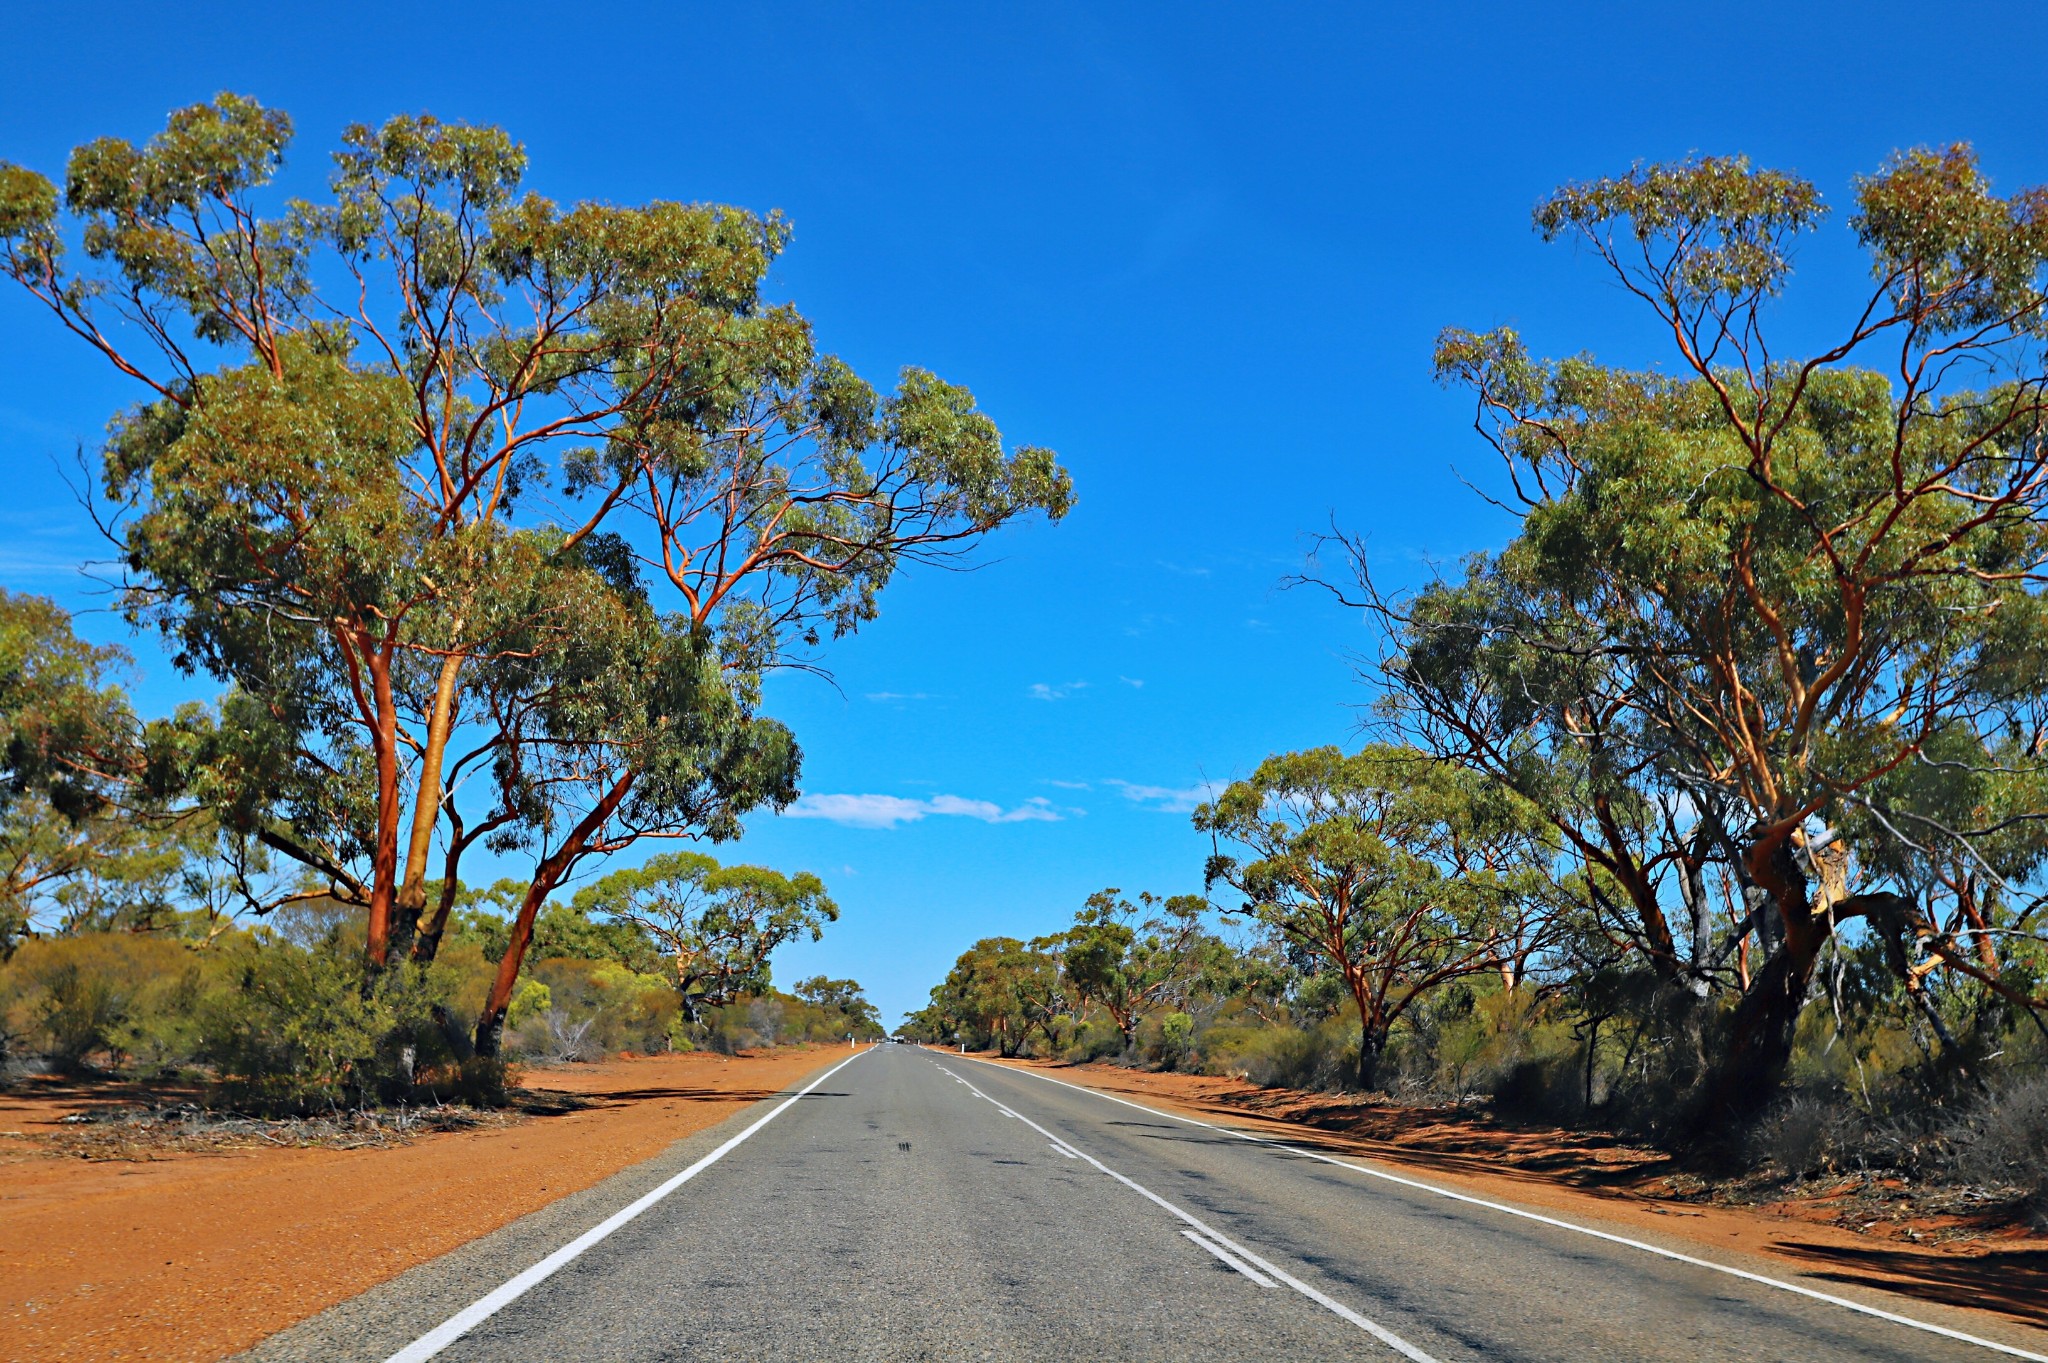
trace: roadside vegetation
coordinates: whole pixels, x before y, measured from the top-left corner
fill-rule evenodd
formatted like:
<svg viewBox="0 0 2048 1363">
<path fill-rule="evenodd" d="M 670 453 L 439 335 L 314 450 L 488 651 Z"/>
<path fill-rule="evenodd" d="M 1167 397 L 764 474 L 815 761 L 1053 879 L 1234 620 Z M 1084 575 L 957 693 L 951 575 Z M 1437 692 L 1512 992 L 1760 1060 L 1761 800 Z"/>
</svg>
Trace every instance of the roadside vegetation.
<svg viewBox="0 0 2048 1363">
<path fill-rule="evenodd" d="M 120 652 L 83 641 L 54 602 L 0 593 L 0 1069 L 85 1068 L 204 1081 L 217 1099 L 255 1112 L 300 1111 L 456 1097 L 496 1101 L 510 1060 L 879 1034 L 857 984 L 819 979 L 779 993 L 766 965 L 777 945 L 821 932 L 838 911 L 818 878 L 671 850 L 619 871 L 608 858 L 738 838 L 743 816 L 796 799 L 802 757 L 795 733 L 762 710 L 762 679 L 778 668 L 818 666 L 830 642 L 870 622 L 900 567 L 954 562 L 1011 520 L 1065 514 L 1072 485 L 1049 450 L 1008 446 L 968 392 L 916 367 L 879 390 L 819 346 L 805 317 L 763 289 L 790 232 L 781 216 L 702 202 L 556 204 L 526 186 L 527 154 L 505 131 L 409 115 L 344 131 L 323 196 L 287 197 L 275 184 L 293 135 L 285 113 L 226 94 L 181 110 L 146 144 L 107 136 L 79 147 L 58 175 L 0 162 L 0 271 L 49 315 L 40 344 L 80 346 L 134 386 L 79 475 L 118 578 L 117 609 L 216 698 L 151 717 L 132 705 Z"/>
<path fill-rule="evenodd" d="M 1719 1170 L 1797 1177 L 1847 1171 L 1973 1184 L 2048 1222 L 2048 622 L 2042 590 L 2048 563 L 2048 190 L 1996 195 L 1969 148 L 1905 152 L 1856 185 L 1846 226 L 1867 253 L 1869 279 L 1829 340 L 1808 320 L 1789 343 L 1777 309 L 1799 238 L 1828 226 L 1819 191 L 1795 176 L 1707 158 L 1563 188 L 1536 208 L 1538 232 L 1574 246 L 1649 317 L 1653 351 L 1639 368 L 1535 357 L 1513 330 L 1443 333 L 1436 373 L 1473 397 L 1479 435 L 1503 462 L 1489 497 L 1518 523 L 1507 544 L 1412 592 L 1389 588 L 1358 538 L 1329 536 L 1309 577 L 1373 625 L 1378 646 L 1361 659 L 1364 744 L 1274 755 L 1194 812 L 1213 845 L 1197 898 L 1092 898 L 1067 931 L 1031 941 L 989 937 L 966 952 L 909 1028 L 914 1036 L 1004 1051 L 1235 1074 L 1261 1084 L 1375 1091 L 1406 1102 L 1487 1104 L 1500 1115 L 1616 1130 Z"/>
</svg>

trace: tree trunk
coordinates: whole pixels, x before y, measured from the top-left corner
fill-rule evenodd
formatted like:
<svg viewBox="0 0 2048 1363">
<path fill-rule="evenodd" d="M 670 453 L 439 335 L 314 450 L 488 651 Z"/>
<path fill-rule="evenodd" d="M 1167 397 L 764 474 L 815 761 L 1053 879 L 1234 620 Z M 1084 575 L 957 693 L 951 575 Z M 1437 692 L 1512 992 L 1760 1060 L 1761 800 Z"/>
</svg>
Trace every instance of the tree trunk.
<svg viewBox="0 0 2048 1363">
<path fill-rule="evenodd" d="M 394 955 L 411 954 L 425 906 L 425 872 L 442 797 L 442 772 L 453 715 L 456 686 L 462 660 L 459 655 L 451 654 L 443 659 L 426 735 L 405 862 L 392 917 L 389 951 Z"/>
<path fill-rule="evenodd" d="M 372 740 L 377 787 L 377 804 L 372 859 L 372 875 L 366 931 L 366 960 L 372 974 L 380 972 L 388 962 L 396 882 L 399 808 L 396 706 L 392 691 L 391 659 L 388 651 L 368 651 L 367 664 L 370 675 L 373 711 Z"/>
<path fill-rule="evenodd" d="M 412 956 L 415 962 L 422 965 L 430 964 L 435 960 L 459 890 L 459 881 L 456 876 L 457 853 L 451 850 L 447 860 L 446 872 L 434 910 L 427 918 L 412 946 Z"/>
<path fill-rule="evenodd" d="M 1755 1115 L 1768 1105 L 1780 1087 L 1790 1059 L 1795 1028 L 1812 976 L 1813 959 L 1788 947 L 1767 958 L 1731 1018 L 1729 1042 L 1711 1086 L 1707 1125 L 1717 1130 Z"/>
<path fill-rule="evenodd" d="M 1379 1068 L 1387 1040 L 1387 1028 L 1367 1024 L 1362 1026 L 1356 1077 L 1357 1085 L 1360 1091 L 1369 1093 L 1377 1090 Z"/>
<path fill-rule="evenodd" d="M 579 861 L 589 840 L 617 809 L 631 789 L 635 776 L 630 773 L 618 778 L 597 805 L 580 820 L 560 849 L 540 862 L 515 920 L 489 995 L 476 1026 L 475 1050 L 480 1057 L 495 1058 L 500 1052 L 504 1022 L 540 907 Z"/>
<path fill-rule="evenodd" d="M 1593 808 L 1608 849 L 1607 868 L 1626 893 L 1635 912 L 1647 948 L 1646 957 L 1653 971 L 1664 980 L 1676 980 L 1682 973 L 1675 943 L 1654 881 L 1638 862 L 1625 835 L 1613 815 L 1610 802 L 1604 796 L 1594 799 Z"/>
<path fill-rule="evenodd" d="M 1819 913 L 1814 911 L 1808 879 L 1795 862 L 1789 837 L 1759 843 L 1746 850 L 1745 898 L 1768 897 L 1751 911 L 1767 955 L 1733 1014 L 1726 1051 L 1709 1085 L 1705 1129 L 1722 1132 L 1762 1111 L 1779 1092 L 1791 1057 L 1797 1024 L 1822 950 L 1842 923 L 1872 914 L 1882 919 L 1906 907 L 1906 901 L 1892 893 L 1848 895 Z"/>
<path fill-rule="evenodd" d="M 559 872 L 551 873 L 560 853 L 542 863 L 531 883 L 512 926 L 506 950 L 500 961 L 489 996 L 476 1025 L 474 1048 L 478 1056 L 495 1059 L 501 1052 L 503 1027 L 526 950 L 530 943 L 538 910 L 562 878 Z"/>
</svg>

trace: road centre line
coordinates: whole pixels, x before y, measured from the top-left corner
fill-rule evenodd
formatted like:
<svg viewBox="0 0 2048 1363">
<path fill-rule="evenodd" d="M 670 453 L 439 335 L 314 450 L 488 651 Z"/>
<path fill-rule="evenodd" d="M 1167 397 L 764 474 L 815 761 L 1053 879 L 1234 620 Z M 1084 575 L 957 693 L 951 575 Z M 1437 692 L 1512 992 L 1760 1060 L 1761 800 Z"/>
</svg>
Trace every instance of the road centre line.
<svg viewBox="0 0 2048 1363">
<path fill-rule="evenodd" d="M 1274 1288 L 1278 1285 L 1238 1259 L 1228 1251 L 1189 1228 L 1183 1227 L 1181 1234 L 1216 1258 L 1237 1273 L 1262 1288 Z"/>
<path fill-rule="evenodd" d="M 1717 1263 L 1641 1241 L 1486 1199 L 1458 1192 L 1264 1136 L 1191 1118 L 1087 1087 L 1055 1079 L 1031 1069 L 1002 1065 L 975 1057 L 961 1057 L 1011 1073 L 1021 1073 L 1064 1088 L 1287 1153 L 1311 1159 L 1433 1195 L 1566 1230 L 1847 1309 L 1851 1311 L 2034 1363 L 2048 1363 L 2047 1355 L 1959 1331 L 1768 1276 Z"/>
<path fill-rule="evenodd" d="M 462 1310 L 393 1355 L 385 1363 L 425 1363 L 484 1322 L 715 1163 L 841 1069 L 868 1052 L 861 1050 L 832 1066 L 746 1128 L 685 1169 Z"/>
<path fill-rule="evenodd" d="M 1435 1363 L 1439 1361 L 1395 1334 L 1278 1267 L 1166 1199 L 1106 1165 L 1088 1153 L 1070 1145 L 1083 1160 L 1176 1217 L 1230 1253 L 1354 1325 L 1413 1363 Z M 966 1080 L 953 1075 L 976 1095 L 1055 1143 L 1062 1140 L 1051 1131 L 1010 1108 Z"/>
</svg>

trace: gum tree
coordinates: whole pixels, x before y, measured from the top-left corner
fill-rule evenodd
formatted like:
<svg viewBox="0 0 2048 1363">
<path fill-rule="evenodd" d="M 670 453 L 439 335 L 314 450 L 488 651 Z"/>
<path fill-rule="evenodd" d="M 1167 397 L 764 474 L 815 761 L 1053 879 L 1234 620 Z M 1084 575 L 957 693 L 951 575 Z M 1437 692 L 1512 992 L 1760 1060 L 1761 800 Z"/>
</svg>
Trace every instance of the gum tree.
<svg viewBox="0 0 2048 1363">
<path fill-rule="evenodd" d="M 684 1018 L 695 1023 L 702 1008 L 720 1006 L 746 993 L 761 993 L 767 986 L 769 956 L 783 944 L 800 939 L 819 940 L 826 924 L 837 920 L 838 910 L 819 878 L 805 871 L 790 875 L 757 866 L 725 866 L 699 852 L 657 854 L 641 867 L 614 871 L 575 895 L 573 905 L 586 912 L 601 912 L 641 928 L 669 958 Z M 852 993 L 831 994 L 850 1008 L 859 988 L 850 981 L 830 982 L 821 977 L 811 983 L 823 991 L 813 1002 L 824 1002 L 825 984 L 846 984 Z"/>
<path fill-rule="evenodd" d="M 1484 771 L 1504 768 L 1489 743 L 1576 754 L 1601 783 L 1669 794 L 1667 847 L 1689 897 L 1701 865 L 1717 865 L 1740 890 L 1739 939 L 1754 933 L 1763 957 L 1739 1000 L 1709 1106 L 1723 1119 L 1756 1110 L 1778 1087 L 1821 952 L 1843 924 L 1861 920 L 1947 968 L 1991 974 L 1985 954 L 2028 910 L 2022 883 L 2039 856 L 2038 813 L 1996 793 L 2037 783 L 2044 748 L 2039 640 L 2048 484 L 2048 380 L 2041 344 L 2048 273 L 2048 190 L 1995 195 L 1968 148 L 1907 152 L 1857 185 L 1850 227 L 1868 257 L 1872 286 L 1831 342 L 1802 355 L 1773 343 L 1770 307 L 1789 279 L 1794 242 L 1825 218 L 1819 191 L 1798 177 L 1717 158 L 1656 167 L 1560 190 L 1537 208 L 1538 231 L 1583 246 L 1647 313 L 1672 371 L 1534 359 L 1515 332 L 1446 332 L 1437 349 L 1438 375 L 1476 394 L 1481 435 L 1503 455 L 1523 528 L 1508 550 L 1401 610 L 1394 686 L 1444 733 L 1448 711 L 1500 713 L 1480 743 L 1454 733 L 1455 755 Z M 1961 866 L 2003 901 L 2003 922 L 1953 893 Z M 1944 770 L 1980 781 L 1976 798 L 1930 777 Z M 1660 947 L 1646 896 L 1642 916 L 1653 960 Z"/>
<path fill-rule="evenodd" d="M 1148 1014 L 1162 1008 L 1180 1008 L 1207 963 L 1211 949 L 1219 945 L 1202 930 L 1200 916 L 1210 906 L 1201 896 L 1183 895 L 1164 898 L 1142 891 L 1135 902 L 1121 897 L 1121 890 L 1111 888 L 1090 895 L 1071 929 L 1058 937 L 1062 975 L 1083 1012 L 1090 1002 L 1101 1006 L 1118 1028 L 1126 1052 L 1134 1045 L 1140 1024 Z"/>
<path fill-rule="evenodd" d="M 1206 875 L 1243 896 L 1235 913 L 1322 962 L 1341 977 L 1361 1020 L 1356 1083 L 1366 1091 L 1377 1086 L 1379 1063 L 1393 1029 L 1430 990 L 1463 977 L 1499 969 L 1504 955 L 1528 949 L 1529 934 L 1542 918 L 1550 852 L 1529 810 L 1498 788 L 1418 750 L 1376 744 L 1348 757 L 1334 746 L 1268 757 L 1255 772 L 1194 812 L 1194 826 L 1216 842 Z"/>
<path fill-rule="evenodd" d="M 761 292 L 789 231 L 781 219 L 714 204 L 558 205 L 523 188 L 526 154 L 503 132 L 412 115 L 346 130 L 325 201 L 274 203 L 291 122 L 241 96 L 183 109 L 145 146 L 104 138 L 75 151 L 60 185 L 33 171 L 0 163 L 0 263 L 62 327 L 138 384 L 144 400 L 116 422 L 103 457 L 135 618 L 161 628 L 180 665 L 226 682 L 219 726 L 192 779 L 229 823 L 320 877 L 333 897 L 363 908 L 369 967 L 433 956 L 448 905 L 426 906 L 428 862 L 440 831 L 446 883 L 472 844 L 537 850 L 539 897 L 581 858 L 648 833 L 731 832 L 744 809 L 794 796 L 795 745 L 755 716 L 760 674 L 873 617 L 881 589 L 904 561 L 949 558 L 1019 514 L 1064 514 L 1071 486 L 1048 451 L 1008 449 L 967 392 L 914 369 L 885 396 L 815 346 L 803 316 Z M 468 808 L 459 775 L 485 771 L 482 803 Z M 676 706 L 702 701 L 712 717 L 682 718 Z"/>
</svg>

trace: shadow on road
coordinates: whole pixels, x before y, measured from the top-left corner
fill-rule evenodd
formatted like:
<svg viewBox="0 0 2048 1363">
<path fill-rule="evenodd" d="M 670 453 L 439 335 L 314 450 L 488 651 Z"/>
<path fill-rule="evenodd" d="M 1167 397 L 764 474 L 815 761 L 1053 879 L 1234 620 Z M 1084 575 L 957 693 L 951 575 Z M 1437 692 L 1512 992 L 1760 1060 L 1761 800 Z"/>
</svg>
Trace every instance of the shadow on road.
<svg viewBox="0 0 2048 1363">
<path fill-rule="evenodd" d="M 2048 1250 L 1991 1251 L 1970 1255 L 1939 1255 L 1915 1250 L 1843 1247 L 1800 1241 L 1783 1241 L 1778 1247 L 1782 1253 L 1815 1265 L 1807 1270 L 1812 1276 L 1831 1281 L 1884 1290 L 1957 1307 L 1992 1310 L 2032 1325 L 2048 1328 Z"/>
</svg>

